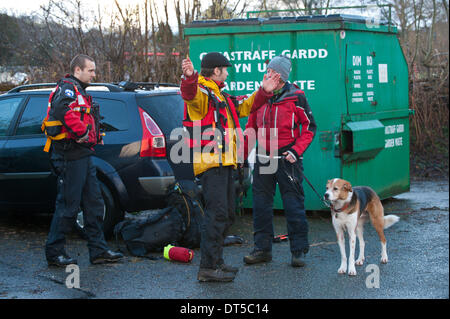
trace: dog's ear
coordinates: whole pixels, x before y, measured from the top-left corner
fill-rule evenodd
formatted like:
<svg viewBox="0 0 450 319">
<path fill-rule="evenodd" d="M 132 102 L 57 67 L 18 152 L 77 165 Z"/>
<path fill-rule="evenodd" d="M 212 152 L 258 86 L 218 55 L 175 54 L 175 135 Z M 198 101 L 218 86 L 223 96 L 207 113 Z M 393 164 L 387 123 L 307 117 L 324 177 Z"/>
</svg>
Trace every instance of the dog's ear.
<svg viewBox="0 0 450 319">
<path fill-rule="evenodd" d="M 348 182 L 346 182 L 343 186 L 343 188 L 349 192 L 352 192 L 352 187 L 350 183 Z"/>
</svg>

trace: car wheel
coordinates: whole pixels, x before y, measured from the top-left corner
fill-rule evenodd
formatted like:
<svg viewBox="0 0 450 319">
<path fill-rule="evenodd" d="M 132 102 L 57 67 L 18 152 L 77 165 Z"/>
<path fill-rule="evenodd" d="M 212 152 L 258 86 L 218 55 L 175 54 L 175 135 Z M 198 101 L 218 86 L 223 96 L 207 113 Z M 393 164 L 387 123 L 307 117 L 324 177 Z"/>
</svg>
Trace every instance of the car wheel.
<svg viewBox="0 0 450 319">
<path fill-rule="evenodd" d="M 114 226 L 123 219 L 124 214 L 118 206 L 111 192 L 108 188 L 103 182 L 99 181 L 101 191 L 104 203 L 103 214 L 103 230 L 106 238 L 110 238 L 113 234 Z M 82 238 L 87 239 L 84 227 L 83 208 L 82 206 L 81 209 L 77 216 L 75 227 Z"/>
</svg>

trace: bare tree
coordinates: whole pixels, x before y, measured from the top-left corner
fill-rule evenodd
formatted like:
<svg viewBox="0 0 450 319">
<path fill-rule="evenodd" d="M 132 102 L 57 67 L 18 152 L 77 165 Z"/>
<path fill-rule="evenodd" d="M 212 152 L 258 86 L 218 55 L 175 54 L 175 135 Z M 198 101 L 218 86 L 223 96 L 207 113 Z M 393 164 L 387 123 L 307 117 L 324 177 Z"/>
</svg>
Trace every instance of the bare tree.
<svg viewBox="0 0 450 319">
<path fill-rule="evenodd" d="M 399 28 L 399 38 L 409 66 L 410 92 L 410 107 L 415 110 L 415 115 L 411 117 L 411 128 L 412 148 L 414 152 L 434 154 L 444 147 L 448 150 L 448 121 L 449 117 L 448 102 L 449 66 L 448 17 L 448 0 L 433 0 L 429 1 L 419 0 L 392 0 L 394 12 L 393 17 Z M 434 129 L 423 129 L 432 127 Z"/>
<path fill-rule="evenodd" d="M 286 5 L 288 9 L 293 10 L 297 14 L 301 14 L 301 15 L 305 14 L 309 15 L 318 14 L 324 14 L 327 8 L 334 4 L 338 4 L 336 0 L 333 1 L 329 0 L 302 0 L 298 1 L 294 0 L 281 0 Z M 319 8 L 326 8 L 325 11 Z"/>
</svg>

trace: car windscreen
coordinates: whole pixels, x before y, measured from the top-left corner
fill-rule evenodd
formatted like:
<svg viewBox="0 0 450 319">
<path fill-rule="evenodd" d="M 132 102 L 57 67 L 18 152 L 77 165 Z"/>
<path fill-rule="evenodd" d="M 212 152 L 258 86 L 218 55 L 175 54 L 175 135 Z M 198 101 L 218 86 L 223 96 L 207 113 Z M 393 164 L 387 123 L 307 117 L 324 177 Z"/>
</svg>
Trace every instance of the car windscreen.
<svg viewBox="0 0 450 319">
<path fill-rule="evenodd" d="M 169 136 L 173 129 L 182 127 L 182 123 L 184 111 L 184 102 L 179 94 L 166 94 L 168 95 L 141 96 L 137 96 L 137 102 L 138 106 L 145 110 L 155 121 L 166 136 Z"/>
</svg>

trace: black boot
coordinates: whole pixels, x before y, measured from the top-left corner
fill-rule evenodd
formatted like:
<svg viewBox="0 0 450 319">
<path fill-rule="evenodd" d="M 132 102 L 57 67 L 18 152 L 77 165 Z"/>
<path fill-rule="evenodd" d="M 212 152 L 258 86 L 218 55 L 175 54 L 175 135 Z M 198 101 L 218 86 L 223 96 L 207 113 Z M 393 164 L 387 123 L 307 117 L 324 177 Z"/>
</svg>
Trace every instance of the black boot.
<svg viewBox="0 0 450 319">
<path fill-rule="evenodd" d="M 225 272 L 233 273 L 235 274 L 240 270 L 236 267 L 234 267 L 230 265 L 225 264 L 224 262 L 223 264 L 219 265 L 218 268 Z"/>
<path fill-rule="evenodd" d="M 305 255 L 303 252 L 299 252 L 301 253 L 292 254 L 291 265 L 293 267 L 304 267 L 305 265 L 305 261 L 304 259 Z"/>
<path fill-rule="evenodd" d="M 90 262 L 93 264 L 99 264 L 116 262 L 120 260 L 124 257 L 123 254 L 116 252 L 110 251 L 112 250 L 108 250 L 95 257 L 90 259 Z"/>
<path fill-rule="evenodd" d="M 66 255 L 59 255 L 59 256 L 47 259 L 48 265 L 50 266 L 65 267 L 68 265 L 73 264 L 77 264 L 77 260 L 70 257 Z"/>
<path fill-rule="evenodd" d="M 250 254 L 250 255 L 245 256 L 243 259 L 246 264 L 253 264 L 265 262 L 268 262 L 272 260 L 272 256 L 271 252 L 263 251 L 264 250 L 254 249 Z"/>
<path fill-rule="evenodd" d="M 214 269 L 200 268 L 197 279 L 201 282 L 230 282 L 234 280 L 235 276 L 235 274 L 231 272 L 226 272 L 218 268 L 219 269 Z"/>
</svg>

